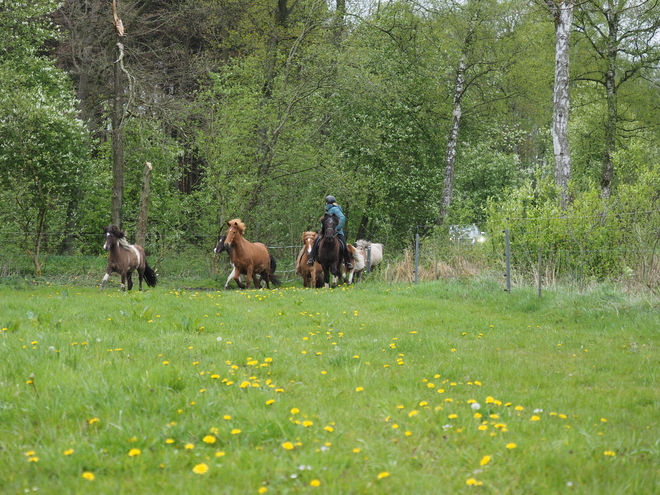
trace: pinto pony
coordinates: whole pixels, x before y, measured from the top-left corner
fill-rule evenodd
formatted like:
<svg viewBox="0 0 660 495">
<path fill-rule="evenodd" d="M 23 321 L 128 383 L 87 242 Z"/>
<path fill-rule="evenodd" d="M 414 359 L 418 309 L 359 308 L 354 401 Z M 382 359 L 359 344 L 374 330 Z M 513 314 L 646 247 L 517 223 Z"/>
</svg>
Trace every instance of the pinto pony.
<svg viewBox="0 0 660 495">
<path fill-rule="evenodd" d="M 360 280 L 364 269 L 366 265 L 365 257 L 363 252 L 359 250 L 351 244 L 347 244 L 347 248 L 353 260 L 353 269 L 347 272 L 348 278 L 348 284 L 351 284 Z"/>
<path fill-rule="evenodd" d="M 316 260 L 321 266 L 323 270 L 323 281 L 326 288 L 330 286 L 329 282 L 330 274 L 334 277 L 333 283 L 336 282 L 337 278 L 341 278 L 340 266 L 343 262 L 342 246 L 337 236 L 337 229 L 339 222 L 339 218 L 334 214 L 330 214 L 326 213 L 321 219 L 322 226 L 321 233 L 321 241 L 319 242 Z"/>
<path fill-rule="evenodd" d="M 364 255 L 366 263 L 366 268 L 367 272 L 371 272 L 376 266 L 382 262 L 384 248 L 382 243 L 374 243 L 364 240 L 356 240 L 355 246 L 358 250 L 362 251 Z"/>
<path fill-rule="evenodd" d="M 227 231 L 224 244 L 229 253 L 231 262 L 234 266 L 234 279 L 238 286 L 242 289 L 246 287 L 240 280 L 240 275 L 245 273 L 247 289 L 250 289 L 250 280 L 252 279 L 255 289 L 261 286 L 256 276 L 261 274 L 261 279 L 265 281 L 268 289 L 270 288 L 270 282 L 277 286 L 281 283 L 275 275 L 276 263 L 274 259 L 264 244 L 258 242 L 254 243 L 247 241 L 243 236 L 245 229 L 245 224 L 239 219 L 235 219 L 227 222 Z"/>
<path fill-rule="evenodd" d="M 303 247 L 301 249 L 296 260 L 296 273 L 303 278 L 303 284 L 306 289 L 311 287 L 318 288 L 323 285 L 322 273 L 323 273 L 321 265 L 316 261 L 313 266 L 306 265 L 311 253 L 314 242 L 318 234 L 317 232 L 307 231 L 302 234 Z"/>
<path fill-rule="evenodd" d="M 137 270 L 139 279 L 139 290 L 142 290 L 143 277 L 149 287 L 154 287 L 157 282 L 157 277 L 155 271 L 151 269 L 147 263 L 145 254 L 143 248 L 138 245 L 130 245 L 125 238 L 125 233 L 113 225 L 105 228 L 105 240 L 104 249 L 109 252 L 106 273 L 101 282 L 99 293 L 103 290 L 106 283 L 113 271 L 121 275 L 121 289 L 125 291 L 126 283 L 129 291 L 133 288 L 132 273 Z"/>
</svg>

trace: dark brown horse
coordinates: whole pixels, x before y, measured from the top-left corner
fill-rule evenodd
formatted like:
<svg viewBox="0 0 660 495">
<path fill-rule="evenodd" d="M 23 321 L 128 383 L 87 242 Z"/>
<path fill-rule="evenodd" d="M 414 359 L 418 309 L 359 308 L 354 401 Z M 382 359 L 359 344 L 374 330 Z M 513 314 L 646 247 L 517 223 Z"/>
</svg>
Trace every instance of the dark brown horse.
<svg viewBox="0 0 660 495">
<path fill-rule="evenodd" d="M 321 219 L 322 226 L 321 233 L 322 238 L 319 244 L 316 260 L 321 266 L 323 270 L 323 281 L 326 288 L 330 286 L 329 279 L 331 273 L 335 278 L 332 283 L 336 283 L 337 279 L 341 277 L 340 265 L 343 261 L 342 248 L 340 241 L 336 236 L 339 219 L 336 215 L 326 213 Z"/>
<path fill-rule="evenodd" d="M 227 222 L 228 227 L 225 240 L 225 246 L 229 249 L 230 259 L 235 268 L 234 275 L 234 280 L 241 289 L 246 287 L 240 280 L 240 275 L 245 273 L 247 289 L 250 289 L 250 280 L 252 279 L 255 288 L 260 287 L 260 283 L 256 276 L 261 274 L 261 279 L 266 282 L 266 287 L 270 289 L 270 281 L 275 285 L 279 285 L 281 283 L 275 275 L 276 263 L 274 259 L 270 254 L 266 246 L 262 243 L 253 243 L 248 241 L 243 237 L 245 230 L 245 224 L 239 219 L 235 219 Z"/>
<path fill-rule="evenodd" d="M 323 274 L 321 265 L 316 261 L 313 266 L 306 265 L 311 253 L 312 247 L 318 234 L 317 232 L 307 231 L 302 234 L 303 247 L 301 249 L 296 260 L 296 273 L 303 278 L 303 284 L 305 288 L 313 287 L 317 288 L 322 287 L 323 283 L 322 273 Z"/>
<path fill-rule="evenodd" d="M 149 287 L 154 287 L 157 282 L 157 277 L 155 272 L 148 266 L 143 248 L 138 245 L 131 245 L 126 241 L 124 232 L 123 232 L 113 225 L 105 228 L 105 240 L 104 249 L 109 252 L 106 273 L 100 285 L 100 291 L 102 291 L 112 272 L 120 273 L 121 277 L 121 289 L 125 290 L 127 282 L 127 290 L 131 290 L 133 286 L 132 277 L 132 272 L 137 270 L 139 279 L 139 290 L 142 290 L 143 277 Z"/>
</svg>

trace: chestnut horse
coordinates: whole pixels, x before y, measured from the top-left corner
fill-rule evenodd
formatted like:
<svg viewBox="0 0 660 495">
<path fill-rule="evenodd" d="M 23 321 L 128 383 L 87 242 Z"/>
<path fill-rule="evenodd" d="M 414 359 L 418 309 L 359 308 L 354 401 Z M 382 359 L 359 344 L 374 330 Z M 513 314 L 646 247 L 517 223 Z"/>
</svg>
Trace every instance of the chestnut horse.
<svg viewBox="0 0 660 495">
<path fill-rule="evenodd" d="M 246 287 L 240 280 L 240 275 L 245 273 L 247 288 L 250 289 L 250 280 L 252 279 L 255 289 L 261 286 L 257 276 L 261 274 L 261 279 L 265 281 L 269 290 L 271 281 L 274 285 L 280 285 L 280 282 L 275 275 L 276 263 L 274 259 L 264 244 L 258 242 L 254 243 L 248 241 L 243 237 L 245 230 L 245 224 L 239 219 L 235 219 L 227 222 L 228 227 L 224 243 L 229 253 L 231 262 L 234 266 L 234 280 L 241 289 Z"/>
<path fill-rule="evenodd" d="M 303 278 L 303 284 L 305 288 L 313 287 L 318 288 L 323 285 L 322 272 L 323 274 L 321 265 L 316 261 L 313 266 L 306 265 L 311 253 L 312 247 L 318 234 L 317 232 L 307 231 L 302 234 L 303 247 L 301 249 L 296 260 L 296 273 Z"/>
<path fill-rule="evenodd" d="M 100 291 L 102 291 L 112 272 L 121 274 L 121 289 L 125 291 L 126 283 L 129 291 L 133 288 L 132 276 L 132 272 L 137 270 L 139 279 L 139 290 L 142 290 L 143 277 L 149 287 L 154 287 L 157 282 L 157 277 L 155 271 L 148 266 L 143 248 L 138 245 L 131 245 L 126 241 L 124 232 L 120 230 L 116 226 L 112 225 L 105 228 L 105 241 L 104 248 L 109 254 L 106 272 L 100 285 Z"/>
<path fill-rule="evenodd" d="M 330 214 L 326 213 L 321 219 L 322 226 L 321 233 L 322 238 L 318 246 L 318 250 L 316 260 L 321 266 L 323 270 L 323 281 L 326 288 L 330 288 L 329 279 L 331 274 L 335 277 L 332 283 L 336 283 L 337 278 L 341 278 L 340 266 L 343 262 L 342 246 L 339 240 L 336 236 L 339 219 L 335 214 Z"/>
</svg>

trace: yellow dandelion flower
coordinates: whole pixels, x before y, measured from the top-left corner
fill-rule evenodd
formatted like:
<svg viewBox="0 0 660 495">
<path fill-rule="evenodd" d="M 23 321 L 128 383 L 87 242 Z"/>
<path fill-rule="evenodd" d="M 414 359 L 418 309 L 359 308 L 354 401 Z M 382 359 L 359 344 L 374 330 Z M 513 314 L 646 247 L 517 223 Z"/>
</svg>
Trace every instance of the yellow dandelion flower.
<svg viewBox="0 0 660 495">
<path fill-rule="evenodd" d="M 195 448 L 194 444 L 188 443 L 183 447 L 187 450 L 191 450 Z"/>
<path fill-rule="evenodd" d="M 333 432 L 334 430 L 335 429 L 331 426 L 325 426 L 324 429 L 325 430 L 329 432 Z"/>
<path fill-rule="evenodd" d="M 308 427 L 313 425 L 313 422 L 309 420 L 306 420 L 302 422 L 302 424 L 304 427 Z"/>
<path fill-rule="evenodd" d="M 519 405 L 517 407 L 516 405 L 514 409 L 517 411 L 520 411 L 524 410 L 524 407 Z"/>
<path fill-rule="evenodd" d="M 267 405 L 271 405 L 276 402 L 275 401 L 274 399 L 270 399 L 266 401 L 266 402 Z M 264 488 L 266 487 L 261 487 Z"/>
<path fill-rule="evenodd" d="M 208 435 L 203 438 L 203 442 L 208 444 L 212 444 L 216 442 L 216 438 L 215 437 L 211 435 Z"/>
<path fill-rule="evenodd" d="M 616 453 L 613 451 L 605 451 L 604 454 L 606 456 L 612 456 L 612 457 L 616 456 Z"/>
<path fill-rule="evenodd" d="M 390 473 L 385 471 L 386 472 L 382 472 L 377 475 L 377 479 L 380 480 L 390 476 Z"/>
<path fill-rule="evenodd" d="M 263 494 L 267 493 L 268 489 L 268 488 L 263 486 L 259 488 L 258 491 L 259 494 Z"/>
<path fill-rule="evenodd" d="M 317 479 L 315 479 L 310 482 L 310 486 L 315 487 L 319 487 L 321 485 L 321 481 Z"/>
<path fill-rule="evenodd" d="M 542 418 L 538 417 L 540 416 L 534 415 L 530 418 L 530 421 L 538 421 Z"/>
<path fill-rule="evenodd" d="M 361 451 L 361 449 L 359 448 L 355 448 L 351 451 L 354 453 L 360 453 Z"/>
<path fill-rule="evenodd" d="M 283 444 L 282 442 L 282 447 L 286 450 L 293 450 L 294 448 L 294 447 L 293 443 L 289 442 L 284 442 Z"/>
<path fill-rule="evenodd" d="M 412 417 L 415 416 L 419 414 L 419 411 L 415 410 L 411 410 L 413 411 L 410 411 L 408 415 L 410 416 L 408 417 Z"/>
<path fill-rule="evenodd" d="M 66 456 L 69 456 L 74 453 L 74 449 L 67 449 L 69 450 L 66 450 L 62 453 Z"/>
<path fill-rule="evenodd" d="M 222 457 L 226 455 L 227 454 L 223 451 L 218 451 L 215 453 L 215 457 Z"/>
<path fill-rule="evenodd" d="M 483 431 L 487 430 L 489 426 L 481 424 L 483 425 L 479 425 L 478 430 Z"/>
<path fill-rule="evenodd" d="M 81 476 L 85 479 L 91 481 L 92 481 L 95 479 L 95 475 L 91 472 L 86 472 L 83 472 Z"/>
<path fill-rule="evenodd" d="M 35 463 L 39 462 L 39 457 L 35 456 L 33 456 L 28 458 L 28 462 L 32 462 Z"/>
<path fill-rule="evenodd" d="M 209 469 L 208 465 L 204 463 L 200 463 L 193 467 L 192 471 L 197 474 L 203 474 L 207 473 Z"/>
<path fill-rule="evenodd" d="M 360 392 L 364 390 L 364 387 L 360 387 L 362 386 L 358 387 L 354 390 L 357 392 Z"/>
<path fill-rule="evenodd" d="M 480 462 L 480 466 L 484 466 L 488 464 L 491 460 L 491 456 L 489 455 L 487 455 L 483 457 Z"/>
<path fill-rule="evenodd" d="M 470 486 L 479 486 L 483 485 L 483 482 L 479 481 L 474 478 L 469 478 L 471 479 L 466 480 L 466 484 Z"/>
<path fill-rule="evenodd" d="M 518 446 L 514 443 L 508 443 L 506 446 L 506 448 L 511 450 L 516 448 Z"/>
<path fill-rule="evenodd" d="M 450 419 L 454 419 L 458 418 L 458 415 L 454 413 L 455 414 L 449 414 L 448 417 Z"/>
<path fill-rule="evenodd" d="M 231 432 L 232 435 L 240 434 L 243 431 L 239 429 L 232 429 Z"/>
<path fill-rule="evenodd" d="M 136 448 L 134 448 L 129 450 L 128 455 L 131 457 L 139 456 L 141 454 L 141 450 Z"/>
<path fill-rule="evenodd" d="M 100 421 L 98 418 L 93 418 L 89 420 L 88 419 L 88 424 L 91 425 L 96 423 Z"/>
</svg>

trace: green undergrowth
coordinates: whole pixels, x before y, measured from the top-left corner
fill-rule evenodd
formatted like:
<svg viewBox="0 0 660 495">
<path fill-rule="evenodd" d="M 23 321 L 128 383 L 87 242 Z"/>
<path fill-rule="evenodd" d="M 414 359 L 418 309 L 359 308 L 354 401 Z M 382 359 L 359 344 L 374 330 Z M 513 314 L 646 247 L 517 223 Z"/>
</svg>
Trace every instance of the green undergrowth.
<svg viewBox="0 0 660 495">
<path fill-rule="evenodd" d="M 613 286 L 598 286 L 587 292 L 545 291 L 541 299 L 531 290 L 503 291 L 500 285 L 483 279 L 406 285 L 374 283 L 327 290 L 286 287 L 272 291 L 227 291 L 193 290 L 162 286 L 141 293 L 72 285 L 2 286 L 0 397 L 0 493 L 219 493 L 375 493 L 657 493 L 660 460 L 658 316 L 657 301 L 623 294 Z"/>
</svg>

